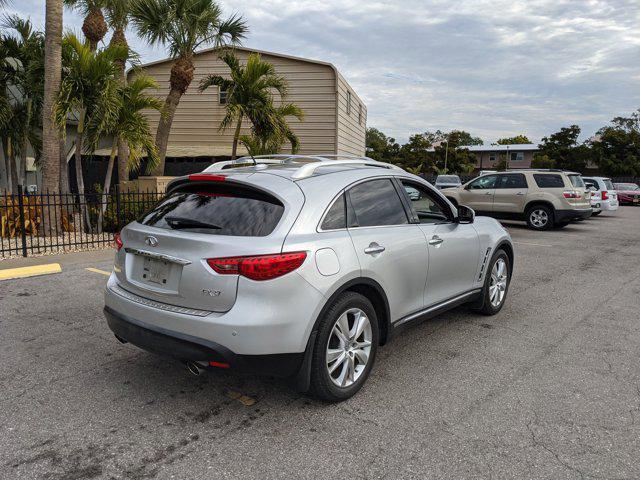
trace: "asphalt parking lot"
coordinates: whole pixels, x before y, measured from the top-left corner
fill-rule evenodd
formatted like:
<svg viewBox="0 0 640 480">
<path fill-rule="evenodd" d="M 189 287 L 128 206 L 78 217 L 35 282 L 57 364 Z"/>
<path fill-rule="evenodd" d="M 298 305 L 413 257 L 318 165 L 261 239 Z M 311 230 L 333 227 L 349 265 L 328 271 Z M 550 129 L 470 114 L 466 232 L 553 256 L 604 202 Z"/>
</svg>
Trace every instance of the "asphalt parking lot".
<svg viewBox="0 0 640 480">
<path fill-rule="evenodd" d="M 640 208 L 623 207 L 613 216 L 602 215 L 557 231 L 533 232 L 518 223 L 506 224 L 516 243 L 516 267 L 506 307 L 496 317 L 481 317 L 461 308 L 405 331 L 381 350 L 371 378 L 360 393 L 343 404 L 326 405 L 292 391 L 283 382 L 222 372 L 193 377 L 182 365 L 116 342 L 102 316 L 102 293 L 111 264 L 109 253 L 87 253 L 73 257 L 58 275 L 0 281 L 0 479 L 177 478 L 593 478 L 640 479 Z"/>
</svg>

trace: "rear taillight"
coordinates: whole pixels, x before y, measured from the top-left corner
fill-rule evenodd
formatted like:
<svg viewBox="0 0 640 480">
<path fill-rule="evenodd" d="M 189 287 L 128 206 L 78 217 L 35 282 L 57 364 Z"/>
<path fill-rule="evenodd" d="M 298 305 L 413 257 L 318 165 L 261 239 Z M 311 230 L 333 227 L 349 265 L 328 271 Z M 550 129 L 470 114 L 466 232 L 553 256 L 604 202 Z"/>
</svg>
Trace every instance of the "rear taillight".
<svg viewBox="0 0 640 480">
<path fill-rule="evenodd" d="M 114 234 L 114 241 L 117 252 L 118 251 L 123 247 L 123 244 L 120 233 L 119 232 Z"/>
<path fill-rule="evenodd" d="M 581 196 L 579 192 L 573 191 L 564 191 L 563 194 L 564 198 L 571 199 L 577 199 L 581 198 Z"/>
<path fill-rule="evenodd" d="M 208 259 L 207 262 L 212 269 L 219 274 L 226 275 L 241 275 L 250 279 L 259 281 L 273 279 L 295 270 L 300 267 L 306 258 L 306 252 L 291 252 L 289 253 L 221 258 Z"/>
<path fill-rule="evenodd" d="M 609 199 L 608 191 L 601 191 L 601 198 L 602 200 L 606 200 Z"/>
</svg>

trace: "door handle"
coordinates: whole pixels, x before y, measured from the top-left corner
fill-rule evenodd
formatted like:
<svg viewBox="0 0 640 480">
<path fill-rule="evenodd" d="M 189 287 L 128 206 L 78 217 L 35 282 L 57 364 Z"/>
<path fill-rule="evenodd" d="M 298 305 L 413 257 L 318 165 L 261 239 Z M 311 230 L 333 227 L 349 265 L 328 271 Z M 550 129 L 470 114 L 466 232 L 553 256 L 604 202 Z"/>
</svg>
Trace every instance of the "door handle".
<svg viewBox="0 0 640 480">
<path fill-rule="evenodd" d="M 375 242 L 371 242 L 369 246 L 364 249 L 364 253 L 366 254 L 373 255 L 379 253 L 381 253 L 385 251 L 385 247 L 384 247 L 380 245 Z"/>
<path fill-rule="evenodd" d="M 516 195 L 521 196 L 525 195 L 524 192 L 517 192 Z"/>
<path fill-rule="evenodd" d="M 494 193 L 490 192 L 487 192 L 483 195 L 491 195 Z"/>
<path fill-rule="evenodd" d="M 438 236 L 436 235 L 435 235 L 428 241 L 429 245 L 436 246 L 438 246 L 444 242 L 444 240 Z"/>
</svg>

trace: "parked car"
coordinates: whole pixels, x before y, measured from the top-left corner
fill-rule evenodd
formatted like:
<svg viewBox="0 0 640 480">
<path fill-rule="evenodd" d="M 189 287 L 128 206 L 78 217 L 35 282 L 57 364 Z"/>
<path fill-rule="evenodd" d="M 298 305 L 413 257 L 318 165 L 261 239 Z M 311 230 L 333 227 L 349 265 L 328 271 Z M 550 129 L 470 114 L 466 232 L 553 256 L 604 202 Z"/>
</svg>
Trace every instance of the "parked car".
<svg viewBox="0 0 640 480">
<path fill-rule="evenodd" d="M 606 177 L 583 177 L 584 183 L 591 192 L 591 205 L 594 210 L 593 215 L 597 216 L 603 211 L 616 211 L 618 208 L 618 202 L 617 193 L 611 179 Z"/>
<path fill-rule="evenodd" d="M 620 204 L 640 205 L 640 188 L 637 184 L 633 183 L 615 183 L 614 186 L 617 192 L 618 198 Z"/>
<path fill-rule="evenodd" d="M 108 324 L 119 341 L 180 359 L 196 374 L 208 366 L 291 378 L 297 387 L 330 402 L 349 398 L 361 388 L 373 368 L 379 346 L 385 344 L 400 328 L 458 305 L 467 304 L 482 314 L 494 315 L 504 306 L 513 268 L 513 246 L 509 235 L 495 219 L 477 216 L 466 206 L 454 207 L 437 189 L 422 179 L 393 166 L 365 158 L 318 161 L 318 157 L 258 158 L 256 166 L 231 168 L 238 164 L 252 163 L 252 159 L 218 163 L 199 174 L 181 177 L 169 183 L 166 196 L 149 212 L 122 229 L 118 238 L 114 269 L 107 283 L 104 311 Z"/>
<path fill-rule="evenodd" d="M 502 219 L 525 220 L 530 228 L 537 230 L 544 230 L 563 227 L 573 220 L 588 218 L 592 213 L 589 194 L 579 173 L 551 169 L 530 169 L 526 170 L 513 170 L 480 176 L 460 187 L 442 192 L 456 205 L 468 205 L 480 214 Z"/>
<path fill-rule="evenodd" d="M 438 175 L 435 182 L 435 186 L 439 189 L 452 188 L 460 186 L 462 183 L 458 175 Z"/>
</svg>

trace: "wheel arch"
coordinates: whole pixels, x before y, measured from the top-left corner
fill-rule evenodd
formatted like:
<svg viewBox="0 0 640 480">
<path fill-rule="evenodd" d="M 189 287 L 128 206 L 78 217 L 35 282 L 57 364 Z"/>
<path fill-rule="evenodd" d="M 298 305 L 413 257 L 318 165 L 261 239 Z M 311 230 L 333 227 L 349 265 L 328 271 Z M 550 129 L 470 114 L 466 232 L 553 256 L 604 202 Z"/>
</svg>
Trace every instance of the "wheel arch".
<svg viewBox="0 0 640 480">
<path fill-rule="evenodd" d="M 525 216 L 530 209 L 536 206 L 544 206 L 550 208 L 553 213 L 555 214 L 556 209 L 552 202 L 551 202 L 547 200 L 532 200 L 525 205 L 524 212 Z"/>
<path fill-rule="evenodd" d="M 373 279 L 366 277 L 358 277 L 347 282 L 342 285 L 328 298 L 316 319 L 313 327 L 312 332 L 316 332 L 320 321 L 337 297 L 346 292 L 355 292 L 361 294 L 371 302 L 376 312 L 378 319 L 380 338 L 379 345 L 384 345 L 389 340 L 391 319 L 388 299 L 381 285 Z"/>
<path fill-rule="evenodd" d="M 502 240 L 496 247 L 494 251 L 500 250 L 501 249 L 505 251 L 509 260 L 509 273 L 511 276 L 513 272 L 514 262 L 514 251 L 512 243 L 507 240 Z"/>
</svg>

